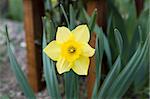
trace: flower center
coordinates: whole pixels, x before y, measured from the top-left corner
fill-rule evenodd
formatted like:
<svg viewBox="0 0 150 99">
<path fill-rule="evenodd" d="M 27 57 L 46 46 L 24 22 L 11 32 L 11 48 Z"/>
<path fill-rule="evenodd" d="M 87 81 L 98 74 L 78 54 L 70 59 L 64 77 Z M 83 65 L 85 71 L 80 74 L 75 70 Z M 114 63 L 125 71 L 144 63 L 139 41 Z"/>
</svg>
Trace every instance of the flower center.
<svg viewBox="0 0 150 99">
<path fill-rule="evenodd" d="M 76 48 L 72 46 L 68 48 L 68 52 L 71 53 L 71 54 L 76 52 Z"/>
<path fill-rule="evenodd" d="M 81 53 L 81 46 L 79 42 L 77 42 L 73 39 L 69 40 L 63 43 L 61 49 L 61 53 L 62 57 L 66 59 L 67 61 L 72 62 L 76 60 L 78 57 L 79 59 L 79 57 Z"/>
</svg>

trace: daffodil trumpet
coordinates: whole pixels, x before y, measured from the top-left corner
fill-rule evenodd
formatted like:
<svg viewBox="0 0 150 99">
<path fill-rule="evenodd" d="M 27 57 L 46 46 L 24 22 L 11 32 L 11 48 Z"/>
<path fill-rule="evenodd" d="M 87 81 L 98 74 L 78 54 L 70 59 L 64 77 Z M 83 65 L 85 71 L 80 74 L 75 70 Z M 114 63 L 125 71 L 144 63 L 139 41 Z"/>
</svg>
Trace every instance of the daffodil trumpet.
<svg viewBox="0 0 150 99">
<path fill-rule="evenodd" d="M 91 47 L 88 43 L 90 39 L 90 35 L 89 30 L 87 26 L 88 25 L 80 25 L 75 28 L 75 29 L 71 31 L 67 28 L 63 26 L 62 27 L 58 27 L 56 35 L 56 40 L 54 40 L 47 45 L 44 49 L 43 51 L 47 54 L 47 56 L 51 58 L 52 60 L 57 61 L 56 66 L 57 70 L 59 74 L 70 71 L 72 69 L 76 74 L 81 75 L 86 75 L 88 74 L 88 70 L 90 62 L 89 56 L 90 57 L 92 57 L 94 55 L 95 51 L 95 49 Z"/>
</svg>

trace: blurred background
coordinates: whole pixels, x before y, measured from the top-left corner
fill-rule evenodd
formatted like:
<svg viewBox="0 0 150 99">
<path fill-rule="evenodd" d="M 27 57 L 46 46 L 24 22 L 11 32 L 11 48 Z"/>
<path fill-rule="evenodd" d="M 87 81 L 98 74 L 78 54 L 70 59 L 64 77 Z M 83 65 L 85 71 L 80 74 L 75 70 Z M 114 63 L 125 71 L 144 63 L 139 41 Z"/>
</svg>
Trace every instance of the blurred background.
<svg viewBox="0 0 150 99">
<path fill-rule="evenodd" d="M 10 66 L 6 48 L 6 40 L 5 33 L 2 31 L 5 31 L 5 27 L 7 24 L 10 38 L 12 45 L 13 51 L 15 54 L 19 63 L 22 67 L 21 67 L 24 72 L 26 73 L 28 72 L 27 67 L 27 53 L 26 49 L 27 45 L 25 40 L 24 19 L 23 0 L 0 0 L 0 99 L 23 99 L 25 98 L 17 82 L 15 77 L 10 68 Z M 118 52 L 115 50 L 117 50 L 114 43 L 113 35 L 110 34 L 113 32 L 113 28 L 116 27 L 121 31 L 119 32 L 126 33 L 123 31 L 126 31 L 129 45 L 126 45 L 126 49 L 128 47 L 125 54 L 124 55 L 125 57 L 126 55 L 129 57 L 125 59 L 123 59 L 123 64 L 126 64 L 128 60 L 133 54 L 137 48 L 136 43 L 140 41 L 140 36 L 136 34 L 138 25 L 141 25 L 141 28 L 143 32 L 142 36 L 143 40 L 145 40 L 147 35 L 149 32 L 149 4 L 150 6 L 149 0 L 114 0 L 113 3 L 115 6 L 117 10 L 116 10 L 111 11 L 111 9 L 115 7 L 111 6 L 108 6 L 107 11 L 108 9 L 107 17 L 106 15 L 106 20 L 107 26 L 102 22 L 98 20 L 102 27 L 106 35 L 108 35 L 109 42 L 111 47 L 112 57 L 112 62 L 114 62 Z M 133 90 L 129 90 L 126 94 L 127 95 L 131 98 L 138 99 L 144 99 L 148 97 L 149 93 L 148 79 L 149 73 L 147 68 L 148 68 L 148 62 L 147 60 L 145 65 L 147 66 L 143 71 L 144 71 L 143 76 L 142 75 L 140 80 L 137 81 L 143 80 L 142 78 L 144 77 L 144 81 L 142 85 L 141 90 L 136 91 L 138 92 L 133 92 Z M 83 0 L 81 0 L 50 0 L 52 4 L 52 5 L 55 9 L 59 3 L 63 3 L 65 10 L 68 6 L 69 8 L 69 3 L 74 3 L 74 8 L 79 8 L 80 5 L 75 4 L 74 2 L 79 2 Z M 82 7 L 83 5 L 87 10 L 90 15 L 93 10 L 93 1 L 100 1 L 104 2 L 106 0 L 87 0 L 89 3 L 86 2 L 86 0 L 84 0 L 83 1 Z M 38 98 L 39 99 L 49 99 L 46 89 L 36 94 Z M 49 0 L 43 0 L 45 4 L 44 3 L 45 15 L 49 17 L 49 10 L 51 6 L 49 6 Z M 107 14 L 105 13 L 100 13 L 103 9 L 102 5 L 97 5 L 98 9 L 98 17 L 104 17 L 100 15 L 103 14 Z M 58 23 L 65 24 L 64 19 L 58 15 L 55 16 L 59 16 L 54 19 L 59 20 L 57 21 L 64 20 Z M 138 4 L 140 11 L 137 10 L 135 1 L 142 1 L 138 3 Z M 112 20 L 111 24 L 109 24 L 111 19 Z M 130 52 L 128 56 L 126 53 L 127 53 Z M 122 26 L 122 22 L 124 23 Z"/>
<path fill-rule="evenodd" d="M 5 25 L 7 25 L 9 29 L 8 29 L 11 41 L 13 45 L 13 47 L 16 47 L 13 50 L 15 54 L 18 58 L 17 58 L 22 67 L 21 67 L 24 72 L 26 69 L 26 49 L 25 36 L 23 22 L 23 0 L 0 0 L 0 99 L 15 99 L 17 96 L 17 99 L 23 99 L 22 97 L 22 93 L 17 82 L 15 77 L 10 68 L 9 60 L 7 55 L 6 44 L 6 37 L 4 32 L 1 31 L 5 31 Z"/>
</svg>

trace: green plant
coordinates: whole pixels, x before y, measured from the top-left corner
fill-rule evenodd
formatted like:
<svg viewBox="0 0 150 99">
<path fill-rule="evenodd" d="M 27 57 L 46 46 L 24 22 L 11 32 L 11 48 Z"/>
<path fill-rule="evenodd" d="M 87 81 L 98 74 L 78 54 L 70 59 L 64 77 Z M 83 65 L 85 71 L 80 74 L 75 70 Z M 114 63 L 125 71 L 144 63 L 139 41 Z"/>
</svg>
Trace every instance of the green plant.
<svg viewBox="0 0 150 99">
<path fill-rule="evenodd" d="M 107 28 L 109 42 L 112 49 L 113 62 L 119 51 L 114 45 L 116 41 L 115 40 L 115 36 L 113 33 L 114 28 L 117 28 L 120 32 L 123 39 L 123 48 L 122 52 L 124 52 L 121 57 L 122 63 L 123 64 L 122 68 L 124 68 L 125 64 L 130 60 L 140 43 L 142 46 L 146 40 L 146 38 L 149 38 L 148 33 L 149 35 L 149 27 L 150 23 L 149 14 L 150 8 L 145 5 L 150 3 L 150 2 L 146 0 L 145 0 L 143 10 L 142 10 L 140 15 L 138 17 L 135 5 L 135 1 L 129 1 L 131 0 L 123 1 L 116 0 L 115 2 L 110 1 L 109 3 L 110 11 L 109 21 L 110 27 Z M 148 58 L 148 53 L 143 59 L 144 62 L 143 63 L 141 59 L 141 63 L 138 65 L 142 65 L 140 69 L 137 72 L 135 77 L 133 78 L 134 80 L 131 86 L 130 86 L 133 91 L 135 93 L 139 91 L 144 87 L 147 82 L 149 78 L 148 77 L 149 72 L 148 71 L 148 63 L 149 65 Z M 126 6 L 127 5 L 129 6 Z M 147 86 L 148 88 L 148 85 Z"/>
<path fill-rule="evenodd" d="M 131 97 L 124 96 L 129 89 L 132 89 L 136 94 L 140 90 L 144 88 L 143 86 L 148 80 L 148 76 L 143 79 L 148 73 L 148 70 L 147 70 L 149 62 L 148 63 L 149 41 L 150 37 L 148 27 L 149 21 L 147 25 L 146 19 L 147 20 L 149 16 L 148 14 L 149 8 L 143 11 L 139 18 L 136 18 L 135 9 L 134 2 L 131 2 L 131 6 L 128 8 L 130 9 L 128 13 L 130 17 L 128 19 L 124 19 L 114 3 L 110 0 L 108 2 L 110 9 L 108 20 L 108 25 L 107 29 L 108 37 L 106 36 L 101 27 L 96 24 L 95 25 L 97 9 L 93 12 L 92 16 L 88 16 L 85 10 L 82 6 L 76 8 L 76 4 L 69 5 L 69 9 L 66 10 L 68 7 L 62 6 L 63 5 L 57 6 L 55 10 L 54 7 L 49 7 L 47 14 L 43 19 L 43 28 L 44 26 L 43 35 L 43 43 L 42 41 L 43 49 L 47 44 L 55 38 L 56 27 L 58 27 L 61 23 L 71 29 L 80 24 L 85 23 L 87 24 L 92 34 L 94 31 L 96 34 L 96 55 L 95 53 L 96 61 L 96 78 L 92 96 L 92 99 L 108 99 L 115 98 L 120 99 L 123 97 L 129 98 Z M 61 99 L 61 97 L 58 86 L 58 82 L 57 77 L 61 77 L 55 72 L 55 63 L 44 54 L 46 53 L 42 53 L 43 55 L 44 72 L 44 76 L 46 83 L 48 92 L 50 97 L 58 99 Z M 68 99 L 73 98 L 77 99 L 80 98 L 79 93 L 79 78 L 82 78 L 71 71 L 70 72 L 64 73 L 63 76 L 65 84 L 65 98 Z M 16 75 L 21 86 L 24 92 L 27 97 L 35 97 L 25 78 L 23 73 L 20 68 L 11 50 L 10 46 L 9 39 L 7 39 L 8 51 L 12 69 Z M 109 70 L 108 74 L 102 74 L 101 70 L 102 66 L 102 59 L 105 53 L 108 61 L 107 64 L 108 64 Z M 130 12 L 131 8 L 133 8 L 134 15 Z M 102 75 L 105 75 L 105 78 L 102 78 Z M 147 98 L 147 96 L 143 96 L 142 98 Z M 58 13 L 54 13 L 57 9 Z M 60 17 L 63 17 L 62 21 Z"/>
<path fill-rule="evenodd" d="M 6 28 L 7 41 L 7 45 L 8 55 L 10 60 L 11 68 L 13 71 L 17 79 L 17 80 L 19 83 L 26 97 L 29 98 L 35 99 L 34 93 L 33 92 L 29 84 L 28 83 L 28 82 L 22 70 L 21 69 L 21 68 L 18 63 L 12 51 L 10 42 L 8 34 L 7 27 Z"/>
</svg>

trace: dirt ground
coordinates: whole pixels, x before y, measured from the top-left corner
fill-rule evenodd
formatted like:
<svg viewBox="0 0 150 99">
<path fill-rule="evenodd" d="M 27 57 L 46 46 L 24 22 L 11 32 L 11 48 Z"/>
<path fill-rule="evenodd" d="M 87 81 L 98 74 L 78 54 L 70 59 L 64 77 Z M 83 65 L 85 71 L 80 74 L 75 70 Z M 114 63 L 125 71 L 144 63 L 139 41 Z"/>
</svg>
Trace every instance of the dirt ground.
<svg viewBox="0 0 150 99">
<path fill-rule="evenodd" d="M 1 32 L 2 31 L 4 31 L 4 28 L 6 24 L 8 27 L 9 34 L 11 42 L 13 46 L 13 51 L 16 56 L 18 61 L 21 66 L 22 69 L 26 74 L 27 70 L 27 69 L 26 51 L 25 34 L 23 28 L 23 24 L 18 22 L 14 22 L 14 21 L 0 19 L 0 98 L 5 99 L 26 99 L 23 94 L 16 80 L 15 76 L 12 72 L 10 68 L 9 60 L 7 55 L 6 44 L 5 34 Z M 46 90 L 43 91 L 36 94 L 37 98 L 38 99 L 49 99 L 48 95 Z"/>
</svg>

